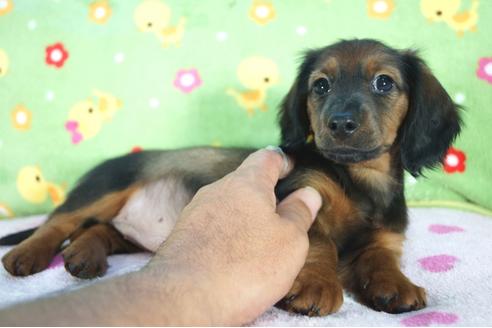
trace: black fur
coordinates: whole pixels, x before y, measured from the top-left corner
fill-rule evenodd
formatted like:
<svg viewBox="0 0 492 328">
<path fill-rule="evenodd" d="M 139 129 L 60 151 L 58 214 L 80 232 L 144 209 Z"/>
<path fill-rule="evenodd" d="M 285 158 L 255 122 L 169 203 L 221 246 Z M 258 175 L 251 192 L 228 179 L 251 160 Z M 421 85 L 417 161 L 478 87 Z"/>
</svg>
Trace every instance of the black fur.
<svg viewBox="0 0 492 328">
<path fill-rule="evenodd" d="M 370 240 L 373 227 L 383 226 L 393 231 L 401 233 L 405 230 L 408 222 L 404 191 L 403 169 L 415 176 L 420 175 L 424 168 L 433 168 L 441 163 L 449 147 L 460 131 L 460 121 L 458 108 L 422 60 L 413 51 L 399 51 L 386 47 L 382 43 L 371 40 L 356 41 L 344 41 L 322 49 L 308 51 L 298 70 L 298 75 L 291 89 L 283 100 L 279 114 L 279 119 L 281 130 L 281 147 L 296 160 L 296 168 L 289 178 L 279 183 L 276 191 L 281 198 L 300 186 L 291 183 L 307 169 L 311 168 L 323 172 L 341 186 L 347 196 L 355 203 L 368 222 L 354 227 L 347 233 L 334 238 L 341 258 L 366 244 Z M 322 156 L 316 146 L 306 141 L 311 129 L 307 111 L 309 91 L 308 86 L 309 76 L 319 63 L 333 50 L 338 51 L 342 47 L 347 54 L 363 47 L 373 47 L 389 55 L 392 61 L 401 71 L 405 81 L 401 87 L 403 92 L 408 93 L 409 105 L 407 114 L 399 129 L 397 138 L 389 150 L 391 157 L 391 175 L 397 183 L 385 194 L 369 185 L 353 181 L 348 171 L 350 163 L 341 164 L 326 156 Z M 358 91 L 354 85 L 353 89 L 341 91 L 348 94 Z"/>
<path fill-rule="evenodd" d="M 138 152 L 129 154 L 108 160 L 95 167 L 80 179 L 76 186 L 69 194 L 66 201 L 59 207 L 55 210 L 54 214 L 70 212 L 83 207 L 97 200 L 108 193 L 120 190 L 123 190 L 138 180 L 141 169 L 148 156 L 147 152 Z"/>
<path fill-rule="evenodd" d="M 373 40 L 351 40 L 338 43 L 328 47 L 307 52 L 298 72 L 295 82 L 282 103 L 279 119 L 281 131 L 281 147 L 294 158 L 296 165 L 293 172 L 277 185 L 276 194 L 280 200 L 293 191 L 304 186 L 304 178 L 312 171 L 321 172 L 340 186 L 353 208 L 347 226 L 341 232 L 324 237 L 333 239 L 341 259 L 353 254 L 372 241 L 374 231 L 382 227 L 393 232 L 402 233 L 407 225 L 407 208 L 405 203 L 403 173 L 404 168 L 414 175 L 419 175 L 424 168 L 433 168 L 441 162 L 447 150 L 460 130 L 460 119 L 457 107 L 425 64 L 414 52 L 393 50 Z M 308 139 L 312 129 L 307 111 L 309 94 L 308 81 L 313 70 L 331 53 L 348 59 L 345 63 L 348 73 L 344 77 L 353 81 L 344 85 L 337 96 L 341 98 L 355 94 L 361 95 L 376 104 L 369 110 L 397 110 L 389 105 L 384 107 L 385 102 L 367 91 L 367 82 L 361 74 L 363 67 L 358 63 L 369 55 L 372 51 L 386 56 L 393 66 L 399 69 L 404 80 L 400 92 L 405 92 L 409 101 L 408 112 L 398 128 L 398 134 L 392 145 L 384 145 L 384 152 L 390 154 L 389 171 L 384 173 L 392 179 L 383 187 L 353 177 L 351 170 L 353 162 L 333 158 Z M 144 184 L 167 175 L 176 175 L 192 194 L 201 187 L 218 179 L 236 168 L 253 149 L 209 149 L 202 148 L 175 151 L 145 152 L 127 155 L 106 161 L 88 173 L 69 195 L 65 203 L 52 214 L 74 211 L 92 203 L 110 192 L 122 190 L 136 183 Z M 322 233 L 315 226 L 321 219 L 330 222 L 331 217 L 318 217 L 309 234 Z M 83 224 L 83 228 L 98 222 L 92 220 Z M 376 113 L 374 117 L 381 120 L 381 113 Z"/>
<path fill-rule="evenodd" d="M 22 231 L 5 236 L 1 238 L 0 239 L 0 246 L 8 246 L 15 245 L 21 242 L 29 237 L 34 233 L 37 228 L 38 227 Z"/>
<path fill-rule="evenodd" d="M 305 55 L 304 59 L 298 70 L 298 75 L 293 85 L 281 104 L 279 115 L 279 120 L 281 131 L 281 147 L 286 153 L 290 153 L 303 146 L 310 131 L 307 110 L 308 84 L 309 75 L 323 50 L 322 49 L 308 51 Z"/>
<path fill-rule="evenodd" d="M 416 51 L 396 51 L 377 41 L 371 40 L 356 40 L 361 46 L 372 45 L 382 47 L 382 51 L 386 52 L 394 56 L 394 61 L 400 66 L 405 78 L 405 88 L 409 95 L 409 109 L 406 119 L 400 129 L 398 139 L 401 149 L 401 158 L 404 169 L 414 176 L 420 176 L 424 168 L 432 169 L 441 164 L 448 149 L 460 132 L 462 123 L 459 113 L 460 107 L 456 105 L 422 59 L 418 57 Z M 304 59 L 298 70 L 298 75 L 291 89 L 282 102 L 279 114 L 279 119 L 281 130 L 281 147 L 289 154 L 304 146 L 310 131 L 310 123 L 307 115 L 308 83 L 309 76 L 315 65 L 325 53 L 335 48 L 345 45 L 353 46 L 353 41 L 343 41 L 331 46 L 306 52 Z"/>
<path fill-rule="evenodd" d="M 433 75 L 425 63 L 412 51 L 402 53 L 407 83 L 409 87 L 409 111 L 400 132 L 401 152 L 402 163 L 405 169 L 414 176 L 421 175 L 423 169 L 428 168 L 432 169 L 441 164 L 449 147 L 460 132 L 462 123 L 459 114 L 459 107 L 455 104 L 439 82 Z"/>
</svg>

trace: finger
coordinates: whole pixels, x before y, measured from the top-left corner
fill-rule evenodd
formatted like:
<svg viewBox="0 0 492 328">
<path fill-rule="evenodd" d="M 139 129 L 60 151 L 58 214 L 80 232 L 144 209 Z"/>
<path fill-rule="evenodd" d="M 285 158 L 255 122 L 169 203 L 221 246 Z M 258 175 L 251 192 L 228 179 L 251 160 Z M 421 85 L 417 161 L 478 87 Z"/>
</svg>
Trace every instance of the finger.
<svg viewBox="0 0 492 328">
<path fill-rule="evenodd" d="M 264 148 L 267 150 L 273 151 L 281 155 L 283 161 L 283 165 L 282 170 L 280 173 L 279 178 L 281 179 L 288 175 L 293 168 L 293 162 L 291 158 L 288 157 L 280 147 L 270 145 Z"/>
<path fill-rule="evenodd" d="M 254 179 L 258 179 L 265 180 L 264 183 L 267 183 L 267 186 L 273 189 L 279 179 L 284 177 L 293 169 L 293 161 L 286 155 L 283 152 L 279 147 L 275 147 L 269 146 L 268 148 L 259 150 L 249 155 L 235 172 L 239 174 L 253 170 L 258 173 L 254 175 Z"/>
<path fill-rule="evenodd" d="M 303 231 L 308 231 L 314 220 L 322 204 L 322 199 L 318 191 L 311 187 L 305 187 L 294 192 L 277 205 L 277 212 L 282 218 L 291 220 Z"/>
</svg>

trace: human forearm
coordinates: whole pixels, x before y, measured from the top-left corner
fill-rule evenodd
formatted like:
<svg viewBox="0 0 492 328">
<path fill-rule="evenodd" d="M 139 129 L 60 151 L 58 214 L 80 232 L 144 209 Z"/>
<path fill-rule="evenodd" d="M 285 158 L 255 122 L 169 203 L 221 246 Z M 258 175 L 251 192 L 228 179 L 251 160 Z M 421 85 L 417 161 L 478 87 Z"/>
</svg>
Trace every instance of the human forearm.
<svg viewBox="0 0 492 328">
<path fill-rule="evenodd" d="M 65 294 L 19 305 L 13 308 L 0 311 L 0 325 L 55 325 L 59 326 L 88 325 L 173 325 L 188 324 L 204 325 L 209 324 L 213 321 L 208 302 L 204 293 L 189 279 L 176 277 L 167 279 L 164 274 L 144 269 L 144 270 L 106 281 L 75 291 Z"/>
<path fill-rule="evenodd" d="M 41 300 L 0 312 L 0 325 L 222 325 L 241 325 L 250 322 L 282 298 L 288 292 L 305 261 L 309 245 L 307 232 L 321 205 L 321 197 L 315 190 L 308 188 L 299 189 L 277 204 L 274 189 L 279 178 L 286 175 L 290 166 L 286 156 L 279 156 L 276 152 L 262 150 L 247 158 L 237 170 L 218 181 L 201 189 L 182 213 L 173 231 L 146 267 L 138 272 L 110 280 L 55 298 Z"/>
</svg>

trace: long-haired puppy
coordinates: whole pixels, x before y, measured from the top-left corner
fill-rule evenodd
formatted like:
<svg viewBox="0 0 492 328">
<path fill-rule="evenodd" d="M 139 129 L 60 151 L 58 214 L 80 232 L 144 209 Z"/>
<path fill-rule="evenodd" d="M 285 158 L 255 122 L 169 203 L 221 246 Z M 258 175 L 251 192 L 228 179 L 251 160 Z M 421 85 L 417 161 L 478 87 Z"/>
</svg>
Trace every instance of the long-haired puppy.
<svg viewBox="0 0 492 328">
<path fill-rule="evenodd" d="M 349 40 L 307 52 L 294 84 L 283 101 L 280 112 L 281 147 L 295 159 L 296 166 L 292 173 L 278 184 L 276 192 L 279 200 L 298 188 L 311 185 L 323 196 L 323 205 L 309 233 L 310 247 L 308 257 L 291 290 L 277 305 L 289 311 L 312 315 L 324 315 L 337 311 L 342 305 L 344 288 L 364 304 L 376 310 L 394 313 L 416 310 L 426 306 L 425 289 L 415 285 L 401 272 L 399 264 L 407 221 L 407 210 L 404 194 L 404 169 L 417 177 L 424 168 L 431 168 L 439 164 L 460 130 L 460 119 L 457 107 L 423 61 L 412 51 L 398 51 L 373 40 Z M 66 201 L 51 214 L 46 222 L 2 258 L 6 271 L 17 276 L 25 276 L 44 270 L 67 238 L 71 243 L 62 250 L 66 268 L 72 275 L 82 278 L 91 278 L 105 274 L 107 267 L 107 255 L 144 249 L 155 251 L 170 233 L 181 211 L 199 188 L 222 177 L 236 168 L 254 149 L 193 148 L 167 151 L 146 151 L 127 155 L 104 162 L 85 175 L 71 192 Z M 3 245 L 27 237 L 28 231 L 3 238 Z"/>
</svg>

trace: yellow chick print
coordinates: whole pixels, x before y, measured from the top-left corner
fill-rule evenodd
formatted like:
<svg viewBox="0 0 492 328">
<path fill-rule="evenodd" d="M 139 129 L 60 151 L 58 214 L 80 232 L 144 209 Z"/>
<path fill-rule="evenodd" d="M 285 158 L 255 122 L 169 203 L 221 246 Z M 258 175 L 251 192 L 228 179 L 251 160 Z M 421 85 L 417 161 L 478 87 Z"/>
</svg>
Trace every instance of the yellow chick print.
<svg viewBox="0 0 492 328">
<path fill-rule="evenodd" d="M 238 91 L 232 88 L 227 89 L 226 93 L 234 98 L 238 104 L 240 106 L 246 110 L 250 117 L 254 114 L 255 109 L 259 109 L 263 111 L 267 111 L 267 107 L 265 103 L 267 89 L 279 82 L 279 75 L 276 63 L 267 58 L 255 56 L 243 60 L 238 66 L 237 71 L 237 75 L 239 80 L 246 90 L 242 91 Z"/>
<path fill-rule="evenodd" d="M 106 92 L 95 90 L 93 91 L 96 101 L 89 99 L 78 102 L 72 106 L 65 124 L 65 129 L 70 133 L 72 143 L 77 144 L 84 140 L 90 139 L 99 133 L 102 128 L 103 124 L 111 120 L 116 113 L 122 106 L 121 100 Z"/>
<path fill-rule="evenodd" d="M 472 0 L 470 9 L 468 10 L 460 11 L 461 4 L 461 0 L 421 0 L 421 10 L 424 16 L 431 22 L 444 22 L 455 31 L 458 36 L 462 37 L 466 31 L 476 31 L 476 27 L 478 19 L 478 12 L 479 0 Z"/>
<path fill-rule="evenodd" d="M 143 32 L 149 32 L 154 34 L 162 44 L 164 48 L 173 45 L 180 46 L 183 36 L 186 19 L 182 17 L 179 19 L 178 24 L 174 26 L 170 26 L 171 16 L 171 9 L 163 2 L 159 0 L 144 0 L 136 7 L 134 14 L 134 20 L 138 29 Z"/>
<path fill-rule="evenodd" d="M 39 167 L 37 166 L 24 166 L 19 172 L 17 178 L 17 188 L 22 197 L 27 201 L 31 203 L 38 204 L 44 203 L 48 196 L 51 198 L 52 203 L 56 206 L 62 203 L 65 199 L 65 192 L 63 187 L 50 182 L 46 181 Z"/>
<path fill-rule="evenodd" d="M 9 65 L 9 60 L 7 54 L 4 50 L 0 49 L 0 78 L 6 75 L 8 71 Z"/>
</svg>

